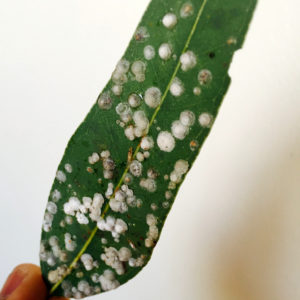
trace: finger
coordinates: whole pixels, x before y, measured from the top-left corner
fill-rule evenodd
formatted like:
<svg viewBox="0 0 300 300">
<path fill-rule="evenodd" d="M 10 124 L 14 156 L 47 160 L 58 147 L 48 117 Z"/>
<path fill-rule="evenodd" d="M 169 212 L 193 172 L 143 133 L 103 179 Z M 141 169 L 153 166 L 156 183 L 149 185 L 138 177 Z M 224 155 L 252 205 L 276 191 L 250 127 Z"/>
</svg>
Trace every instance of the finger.
<svg viewBox="0 0 300 300">
<path fill-rule="evenodd" d="M 46 300 L 47 290 L 42 278 L 40 268 L 34 265 L 28 264 L 23 264 L 18 266 L 17 266 L 9 276 L 0 294 L 0 300 Z"/>
</svg>

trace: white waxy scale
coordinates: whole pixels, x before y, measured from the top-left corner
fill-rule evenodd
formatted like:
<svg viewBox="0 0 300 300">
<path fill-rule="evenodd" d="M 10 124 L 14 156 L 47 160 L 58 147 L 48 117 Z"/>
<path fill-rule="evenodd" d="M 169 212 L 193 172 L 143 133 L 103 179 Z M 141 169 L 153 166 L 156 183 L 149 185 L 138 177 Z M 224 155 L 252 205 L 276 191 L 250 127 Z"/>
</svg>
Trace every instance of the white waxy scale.
<svg viewBox="0 0 300 300">
<path fill-rule="evenodd" d="M 140 162 L 144 161 L 144 157 L 143 153 L 139 152 L 136 154 L 136 159 Z"/>
<path fill-rule="evenodd" d="M 150 35 L 146 27 L 142 26 L 138 28 L 137 29 L 134 36 L 136 41 L 143 41 L 150 37 Z"/>
<path fill-rule="evenodd" d="M 58 170 L 56 174 L 56 179 L 61 183 L 65 182 L 67 178 L 66 177 L 65 173 L 63 171 L 59 170 Z"/>
<path fill-rule="evenodd" d="M 61 199 L 62 195 L 61 195 L 60 191 L 59 191 L 56 189 L 52 192 L 51 197 L 52 201 L 55 202 L 59 201 Z"/>
<path fill-rule="evenodd" d="M 171 191 L 167 190 L 165 193 L 165 197 L 168 201 L 169 200 L 171 199 L 173 195 Z"/>
<path fill-rule="evenodd" d="M 72 239 L 71 234 L 69 233 L 65 233 L 64 237 L 65 241 L 65 247 L 67 251 L 73 252 L 77 246 L 76 242 L 73 240 Z"/>
<path fill-rule="evenodd" d="M 213 77 L 211 71 L 207 70 L 208 69 L 204 69 L 200 71 L 198 75 L 198 80 L 200 84 L 200 85 L 204 86 L 209 84 L 212 80 Z"/>
<path fill-rule="evenodd" d="M 49 271 L 48 276 L 48 280 L 53 284 L 57 283 L 58 281 L 62 279 L 64 275 L 67 270 L 67 266 L 65 265 L 63 265 L 58 267 L 54 270 Z"/>
<path fill-rule="evenodd" d="M 194 87 L 193 91 L 194 95 L 199 96 L 201 93 L 201 88 L 199 87 Z"/>
<path fill-rule="evenodd" d="M 152 193 L 156 191 L 157 187 L 156 182 L 155 180 L 151 178 L 147 178 L 147 179 L 144 178 L 140 180 L 140 186 L 149 192 L 150 192 Z"/>
<path fill-rule="evenodd" d="M 160 149 L 161 150 L 165 152 L 172 152 L 175 147 L 175 140 L 171 133 L 167 131 L 161 131 L 158 135 L 157 140 L 157 144 Z"/>
<path fill-rule="evenodd" d="M 156 179 L 158 175 L 158 173 L 155 169 L 151 168 L 150 167 L 147 171 L 147 175 L 149 178 Z"/>
<path fill-rule="evenodd" d="M 140 257 L 136 258 L 130 258 L 128 262 L 128 263 L 130 267 L 142 267 L 144 264 L 144 255 L 140 255 Z"/>
<path fill-rule="evenodd" d="M 183 4 L 180 10 L 180 15 L 182 18 L 186 18 L 192 16 L 194 13 L 194 8 L 192 3 L 188 2 L 187 2 Z"/>
<path fill-rule="evenodd" d="M 113 84 L 112 91 L 116 96 L 120 96 L 122 94 L 123 88 L 121 85 L 116 85 L 118 84 L 114 85 Z"/>
<path fill-rule="evenodd" d="M 100 153 L 101 158 L 106 159 L 104 158 L 109 158 L 110 156 L 110 151 L 109 150 L 105 150 Z"/>
<path fill-rule="evenodd" d="M 139 161 L 135 160 L 133 160 L 130 165 L 129 169 L 132 175 L 136 177 L 140 177 L 142 174 L 142 165 Z"/>
<path fill-rule="evenodd" d="M 159 48 L 158 53 L 161 59 L 166 60 L 170 59 L 172 54 L 172 48 L 170 44 L 168 43 L 164 43 L 162 44 L 161 44 Z"/>
<path fill-rule="evenodd" d="M 112 106 L 112 101 L 113 103 L 112 97 L 111 97 L 109 92 L 106 92 L 102 93 L 99 97 L 98 102 L 98 106 L 103 110 L 107 110 L 111 108 Z"/>
<path fill-rule="evenodd" d="M 111 232 L 112 236 L 115 238 L 119 238 L 121 234 L 125 233 L 128 229 L 128 227 L 126 223 L 121 219 L 115 219 L 115 218 L 111 216 L 107 216 L 106 219 L 101 219 L 97 222 L 97 226 L 100 230 L 104 231 L 108 231 Z"/>
<path fill-rule="evenodd" d="M 187 71 L 195 67 L 197 63 L 197 59 L 195 54 L 193 53 L 195 52 L 188 50 L 190 51 L 188 51 L 184 53 L 180 56 L 181 67 L 183 71 Z"/>
<path fill-rule="evenodd" d="M 179 159 L 181 160 L 176 161 L 174 168 L 175 172 L 176 172 L 182 175 L 186 173 L 187 173 L 189 167 L 189 163 L 185 160 Z"/>
<path fill-rule="evenodd" d="M 177 18 L 175 14 L 173 13 L 168 13 L 163 17 L 162 22 L 163 24 L 166 28 L 171 29 L 177 24 Z"/>
<path fill-rule="evenodd" d="M 169 208 L 170 204 L 168 201 L 164 201 L 162 204 L 162 207 L 166 209 Z"/>
<path fill-rule="evenodd" d="M 84 266 L 85 270 L 89 271 L 93 269 L 94 266 L 93 265 L 94 260 L 92 256 L 90 254 L 86 253 L 82 254 L 82 255 L 80 259 Z"/>
<path fill-rule="evenodd" d="M 183 125 L 187 126 L 191 126 L 194 125 L 195 121 L 195 114 L 191 111 L 186 110 L 186 111 L 181 112 L 180 117 L 180 121 Z"/>
<path fill-rule="evenodd" d="M 153 211 L 157 210 L 158 208 L 157 204 L 156 203 L 152 203 L 151 206 L 150 206 Z"/>
<path fill-rule="evenodd" d="M 120 283 L 115 279 L 115 275 L 114 272 L 108 269 L 106 270 L 105 270 L 103 274 L 99 277 L 99 281 L 101 285 L 101 287 L 103 291 L 107 291 L 115 289 L 118 287 L 119 287 Z"/>
<path fill-rule="evenodd" d="M 148 106 L 152 108 L 156 108 L 160 103 L 161 99 L 161 92 L 159 88 L 155 87 L 151 87 L 147 89 L 145 93 L 145 102 Z"/>
<path fill-rule="evenodd" d="M 143 82 L 145 80 L 145 76 L 146 66 L 144 62 L 142 61 L 136 61 L 132 64 L 131 69 L 132 72 L 135 76 L 135 80 L 139 82 Z"/>
<path fill-rule="evenodd" d="M 123 247 L 118 251 L 115 247 L 104 248 L 105 253 L 101 254 L 100 258 L 104 261 L 106 265 L 111 267 L 115 270 L 118 275 L 121 275 L 125 273 L 125 270 L 123 262 L 127 262 L 131 257 L 131 252 L 129 248 Z"/>
<path fill-rule="evenodd" d="M 71 164 L 67 163 L 67 165 L 66 163 L 64 167 L 67 173 L 72 173 L 73 170 Z"/>
<path fill-rule="evenodd" d="M 213 122 L 213 116 L 211 114 L 207 113 L 204 113 L 200 114 L 198 119 L 199 123 L 202 127 L 207 128 L 211 127 L 211 126 Z"/>
<path fill-rule="evenodd" d="M 146 217 L 146 222 L 149 227 L 149 229 L 147 233 L 147 237 L 145 240 L 145 246 L 148 248 L 153 247 L 155 243 L 155 242 L 158 238 L 159 232 L 158 233 L 157 222 L 157 218 L 152 214 L 148 214 Z"/>
<path fill-rule="evenodd" d="M 146 136 L 142 138 L 141 143 L 141 148 L 144 150 L 151 150 L 149 149 L 153 148 L 154 144 L 153 138 L 149 136 Z"/>
<path fill-rule="evenodd" d="M 149 45 L 147 45 L 146 47 L 145 45 L 144 52 L 144 56 L 146 60 L 152 60 L 155 56 L 155 50 L 153 46 Z"/>
<path fill-rule="evenodd" d="M 77 197 L 70 197 L 68 201 L 64 205 L 64 211 L 67 215 L 72 216 L 76 216 L 77 222 L 80 224 L 86 224 L 90 223 L 88 218 L 85 214 L 89 213 L 89 216 L 92 221 L 98 221 L 100 217 L 101 213 L 101 209 L 104 203 L 104 199 L 102 195 L 97 193 L 95 193 L 93 199 L 93 201 L 91 198 L 87 197 L 83 197 L 83 205 Z"/>
<path fill-rule="evenodd" d="M 112 80 L 115 84 L 120 85 L 122 85 L 128 81 L 126 73 L 129 71 L 130 64 L 128 60 L 123 59 L 119 61 L 112 75 Z M 101 105 L 98 102 L 99 106 Z"/>
<path fill-rule="evenodd" d="M 141 100 L 140 96 L 134 93 L 132 94 L 128 97 L 128 103 L 132 108 L 136 108 L 140 106 L 141 104 Z"/>
<path fill-rule="evenodd" d="M 168 188 L 170 189 L 174 189 L 176 188 L 176 184 L 180 183 L 182 180 L 182 176 L 187 173 L 187 172 L 189 168 L 189 163 L 185 160 L 181 159 L 175 162 L 174 169 L 170 174 L 170 182 Z M 166 194 L 166 200 L 167 198 L 167 192 Z"/>
<path fill-rule="evenodd" d="M 133 120 L 135 124 L 135 126 L 131 125 L 125 128 L 124 132 L 126 137 L 130 140 L 132 141 L 133 140 L 137 137 L 141 137 L 142 135 L 147 134 L 148 130 L 149 121 L 145 114 L 145 112 L 141 110 L 137 111 L 135 111 L 133 115 Z"/>
<path fill-rule="evenodd" d="M 128 103 L 124 102 L 120 102 L 116 107 L 116 111 L 118 115 L 120 115 L 122 121 L 126 123 L 130 121 L 132 118 L 132 112 L 130 107 Z"/>
<path fill-rule="evenodd" d="M 130 126 L 126 127 L 124 131 L 126 137 L 131 141 L 133 141 L 135 138 L 135 133 L 134 128 L 131 124 Z"/>
<path fill-rule="evenodd" d="M 180 140 L 183 140 L 185 138 L 189 131 L 189 127 L 183 124 L 178 120 L 177 120 L 172 123 L 171 130 L 174 137 Z"/>
<path fill-rule="evenodd" d="M 145 151 L 144 154 L 144 158 L 146 159 L 150 157 L 150 152 L 149 151 Z"/>
<path fill-rule="evenodd" d="M 49 201 L 47 204 L 47 208 L 46 208 L 49 213 L 53 215 L 57 213 L 57 205 L 53 202 Z"/>
<path fill-rule="evenodd" d="M 178 97 L 182 95 L 184 91 L 184 86 L 182 82 L 179 78 L 175 77 L 172 82 L 170 87 L 170 91 L 173 96 Z"/>
<path fill-rule="evenodd" d="M 88 157 L 88 160 L 89 164 L 93 164 L 97 163 L 100 159 L 100 157 L 98 153 L 94 152 L 93 154 L 92 152 L 92 155 Z"/>
</svg>

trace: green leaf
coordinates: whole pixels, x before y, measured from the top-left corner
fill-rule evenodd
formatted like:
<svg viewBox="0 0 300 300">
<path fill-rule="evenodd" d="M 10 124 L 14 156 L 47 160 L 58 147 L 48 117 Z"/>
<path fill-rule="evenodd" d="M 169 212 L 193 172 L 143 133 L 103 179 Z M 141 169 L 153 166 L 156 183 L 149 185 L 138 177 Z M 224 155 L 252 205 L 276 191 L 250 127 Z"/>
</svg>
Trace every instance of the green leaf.
<svg viewBox="0 0 300 300">
<path fill-rule="evenodd" d="M 44 217 L 40 254 L 42 271 L 51 294 L 79 298 L 107 291 L 117 287 L 135 276 L 147 263 L 158 240 L 164 223 L 179 188 L 209 132 L 230 82 L 228 70 L 234 52 L 241 47 L 257 0 L 188 0 L 152 0 L 135 33 L 126 52 L 114 71 L 111 78 L 84 121 L 70 140 L 57 172 Z"/>
</svg>

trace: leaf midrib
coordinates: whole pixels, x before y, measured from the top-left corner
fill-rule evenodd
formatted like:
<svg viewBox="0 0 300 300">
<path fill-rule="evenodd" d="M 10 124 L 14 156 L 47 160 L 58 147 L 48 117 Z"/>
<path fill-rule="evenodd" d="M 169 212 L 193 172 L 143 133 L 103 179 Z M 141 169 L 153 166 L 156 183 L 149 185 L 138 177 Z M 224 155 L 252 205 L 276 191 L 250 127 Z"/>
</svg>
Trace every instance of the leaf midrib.
<svg viewBox="0 0 300 300">
<path fill-rule="evenodd" d="M 180 61 L 180 56 L 187 51 L 198 24 L 208 0 L 204 0 L 197 14 L 195 21 L 181 53 L 178 60 L 177 64 L 168 84 L 163 94 L 161 101 L 159 105 L 154 112 L 150 121 L 148 129 L 150 129 L 168 94 L 170 87 L 178 72 L 181 64 Z M 50 295 L 54 293 L 54 292 L 60 285 L 63 281 L 72 271 L 74 267 L 82 255 L 86 250 L 90 244 L 98 230 L 97 224 L 92 231 L 88 239 L 83 246 L 80 251 L 69 266 L 63 277 L 52 287 L 50 291 Z M 128 172 L 130 164 L 128 163 L 123 173 L 119 182 L 116 187 L 112 196 L 113 197 L 120 187 L 123 182 L 125 177 Z M 140 141 L 132 156 L 132 160 L 134 160 L 141 146 L 141 141 L 144 136 L 143 136 Z M 109 200 L 105 206 L 101 216 L 103 219 L 109 209 Z"/>
</svg>

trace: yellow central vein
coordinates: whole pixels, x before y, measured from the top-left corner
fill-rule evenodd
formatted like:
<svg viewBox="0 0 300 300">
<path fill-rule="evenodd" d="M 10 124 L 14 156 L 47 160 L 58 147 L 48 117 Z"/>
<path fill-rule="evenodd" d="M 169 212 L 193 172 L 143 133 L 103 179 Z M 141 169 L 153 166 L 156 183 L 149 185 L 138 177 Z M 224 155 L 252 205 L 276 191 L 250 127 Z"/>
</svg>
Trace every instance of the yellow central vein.
<svg viewBox="0 0 300 300">
<path fill-rule="evenodd" d="M 65 278 L 69 275 L 80 258 L 84 253 L 88 247 L 95 235 L 99 227 L 95 226 L 90 235 L 88 239 L 78 254 L 69 266 L 66 272 L 60 281 L 55 284 L 50 291 L 50 296 L 56 290 Z M 149 128 L 151 127 L 160 109 L 165 100 L 168 93 L 173 80 L 176 76 L 180 67 L 180 59 L 179 59 L 174 71 L 168 84 L 165 90 L 159 105 L 153 114 L 151 119 L 149 123 Z M 181 54 L 185 53 L 189 46 L 192 38 L 199 22 L 201 16 L 208 1 L 209 0 L 204 0 L 199 10 L 196 18 L 192 28 Z M 117 186 L 116 187 L 112 196 L 113 197 L 115 193 L 120 187 L 123 182 L 125 177 L 128 172 L 129 168 L 129 164 L 128 164 Z M 102 213 L 101 217 L 104 217 L 109 208 L 109 201 L 105 207 Z M 136 156 L 140 148 L 140 143 L 139 143 L 132 157 L 132 161 Z"/>
</svg>

